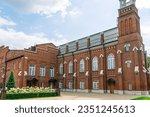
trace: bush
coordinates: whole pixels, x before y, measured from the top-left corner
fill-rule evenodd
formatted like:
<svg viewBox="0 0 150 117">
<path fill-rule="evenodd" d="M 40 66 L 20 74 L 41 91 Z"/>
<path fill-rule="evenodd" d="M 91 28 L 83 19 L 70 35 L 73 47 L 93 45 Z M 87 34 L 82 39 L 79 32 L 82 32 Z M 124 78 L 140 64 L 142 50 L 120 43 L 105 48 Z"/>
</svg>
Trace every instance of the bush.
<svg viewBox="0 0 150 117">
<path fill-rule="evenodd" d="M 7 82 L 6 86 L 8 89 L 8 90 L 12 88 L 15 88 L 16 86 L 14 75 L 14 72 L 12 70 L 11 72 Z"/>
<path fill-rule="evenodd" d="M 26 98 L 30 98 L 45 97 L 49 97 L 58 96 L 58 91 L 57 93 L 54 89 L 46 88 L 21 88 L 23 89 L 17 88 L 18 89 L 13 88 L 12 89 L 7 91 L 6 98 L 7 99 L 17 99 Z"/>
</svg>

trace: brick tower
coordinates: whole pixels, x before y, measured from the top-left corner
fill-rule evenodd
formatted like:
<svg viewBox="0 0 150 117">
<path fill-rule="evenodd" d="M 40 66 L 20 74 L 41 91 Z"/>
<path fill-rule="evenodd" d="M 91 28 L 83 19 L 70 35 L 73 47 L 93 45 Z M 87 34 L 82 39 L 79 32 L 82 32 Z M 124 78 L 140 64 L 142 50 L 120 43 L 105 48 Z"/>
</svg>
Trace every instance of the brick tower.
<svg viewBox="0 0 150 117">
<path fill-rule="evenodd" d="M 146 56 L 143 41 L 141 36 L 140 27 L 140 18 L 138 15 L 138 11 L 135 4 L 136 0 L 118 0 L 120 1 L 120 5 L 118 21 L 119 38 L 118 39 L 118 49 L 117 53 L 118 61 L 118 67 L 122 73 L 118 75 L 118 83 L 119 83 L 118 87 L 121 92 L 122 90 L 122 93 L 147 94 L 148 92 L 147 84 L 146 67 Z"/>
</svg>

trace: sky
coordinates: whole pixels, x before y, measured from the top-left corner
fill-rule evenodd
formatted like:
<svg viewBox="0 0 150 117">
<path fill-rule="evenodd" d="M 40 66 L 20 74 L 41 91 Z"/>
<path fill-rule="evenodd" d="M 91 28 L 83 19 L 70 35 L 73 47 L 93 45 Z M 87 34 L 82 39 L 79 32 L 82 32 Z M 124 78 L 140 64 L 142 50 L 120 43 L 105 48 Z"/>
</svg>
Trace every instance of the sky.
<svg viewBox="0 0 150 117">
<path fill-rule="evenodd" d="M 117 21 L 119 5 L 119 0 L 0 0 L 0 46 L 3 45 L 9 46 L 12 49 L 22 49 L 30 47 L 30 46 L 42 43 L 53 43 L 57 46 L 71 41 L 76 40 L 89 35 L 109 29 L 117 26 Z M 144 41 L 145 47 L 150 55 L 150 0 L 136 0 L 136 5 L 139 10 L 139 15 L 141 19 L 141 28 L 142 36 Z"/>
</svg>

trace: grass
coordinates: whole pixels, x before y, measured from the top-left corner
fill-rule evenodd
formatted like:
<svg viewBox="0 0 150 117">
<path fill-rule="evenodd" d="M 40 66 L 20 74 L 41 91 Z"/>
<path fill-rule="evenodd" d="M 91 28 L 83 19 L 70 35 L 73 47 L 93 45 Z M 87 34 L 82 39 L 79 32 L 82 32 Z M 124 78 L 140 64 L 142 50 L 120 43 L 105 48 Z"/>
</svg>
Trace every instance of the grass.
<svg viewBox="0 0 150 117">
<path fill-rule="evenodd" d="M 133 100 L 150 100 L 150 97 L 137 97 L 139 98 L 130 99 Z"/>
</svg>

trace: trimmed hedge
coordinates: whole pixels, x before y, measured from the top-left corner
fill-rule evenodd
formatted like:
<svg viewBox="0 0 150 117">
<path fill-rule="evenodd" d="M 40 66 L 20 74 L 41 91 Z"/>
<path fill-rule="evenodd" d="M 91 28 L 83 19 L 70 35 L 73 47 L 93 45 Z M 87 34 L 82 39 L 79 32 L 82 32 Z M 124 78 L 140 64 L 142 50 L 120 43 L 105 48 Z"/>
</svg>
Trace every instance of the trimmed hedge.
<svg viewBox="0 0 150 117">
<path fill-rule="evenodd" d="M 11 94 L 6 94 L 6 99 L 19 99 L 28 98 L 32 98 L 45 97 L 51 97 L 58 96 L 58 93 L 56 92 L 51 92 L 49 93 L 25 93 Z"/>
</svg>

